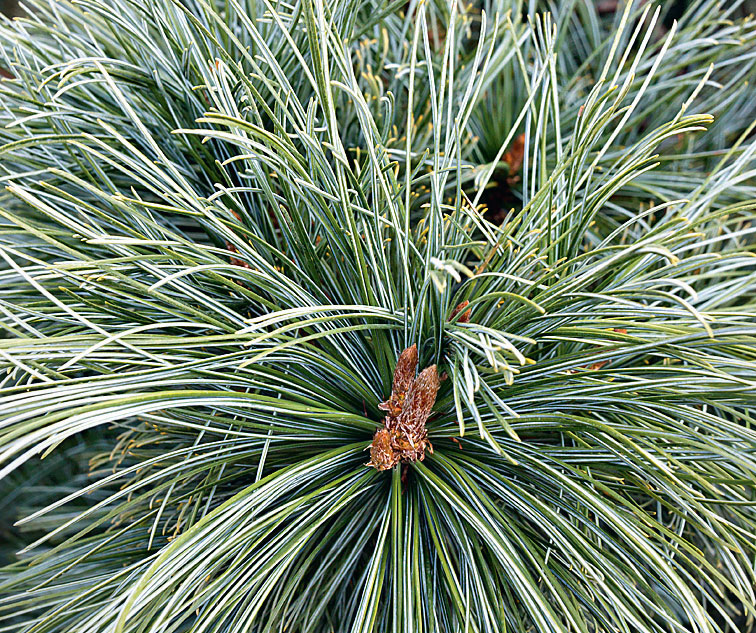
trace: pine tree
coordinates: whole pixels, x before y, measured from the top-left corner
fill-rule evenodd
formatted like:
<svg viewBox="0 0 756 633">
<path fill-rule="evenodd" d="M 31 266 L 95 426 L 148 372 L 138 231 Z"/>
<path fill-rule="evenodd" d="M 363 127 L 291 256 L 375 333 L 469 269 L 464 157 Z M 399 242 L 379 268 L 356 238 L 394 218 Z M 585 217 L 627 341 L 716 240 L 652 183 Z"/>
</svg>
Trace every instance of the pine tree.
<svg viewBox="0 0 756 633">
<path fill-rule="evenodd" d="M 650 3 L 579 0 L 333 0 L 30 0 L 26 16 L 0 24 L 0 169 L 0 361 L 5 370 L 0 387 L 0 631 L 38 633 L 433 633 L 746 632 L 756 601 L 756 429 L 756 139 L 756 22 L 739 16 L 740 2 L 693 1 L 679 20 Z"/>
</svg>

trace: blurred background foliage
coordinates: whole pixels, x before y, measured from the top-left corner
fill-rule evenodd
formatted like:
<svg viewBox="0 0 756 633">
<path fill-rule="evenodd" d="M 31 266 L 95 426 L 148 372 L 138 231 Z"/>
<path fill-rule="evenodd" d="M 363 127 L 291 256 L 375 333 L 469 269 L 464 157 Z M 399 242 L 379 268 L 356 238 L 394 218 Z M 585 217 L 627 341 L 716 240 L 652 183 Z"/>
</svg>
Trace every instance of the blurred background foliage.
<svg viewBox="0 0 756 633">
<path fill-rule="evenodd" d="M 11 16 L 19 14 L 19 0 L 0 0 L 0 13 Z M 674 0 L 667 3 L 662 2 L 661 4 L 673 4 L 673 13 L 682 13 L 691 0 Z M 744 4 L 740 11 L 744 18 L 749 13 L 756 12 L 756 0 L 747 0 Z M 622 0 L 596 0 L 596 5 L 604 5 L 609 11 L 616 5 L 622 5 Z"/>
</svg>

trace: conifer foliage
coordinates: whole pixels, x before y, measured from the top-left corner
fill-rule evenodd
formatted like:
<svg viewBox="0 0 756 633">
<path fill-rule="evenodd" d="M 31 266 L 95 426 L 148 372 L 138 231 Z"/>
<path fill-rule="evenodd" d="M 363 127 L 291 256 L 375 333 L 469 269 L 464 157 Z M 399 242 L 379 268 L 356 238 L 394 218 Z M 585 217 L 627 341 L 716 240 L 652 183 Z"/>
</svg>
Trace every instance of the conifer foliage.
<svg viewBox="0 0 756 633">
<path fill-rule="evenodd" d="M 748 631 L 756 601 L 756 428 L 756 159 L 755 22 L 735 15 L 740 3 L 693 0 L 678 22 L 650 2 L 595 3 L 591 0 L 30 0 L 27 17 L 0 23 L 0 146 L 0 539 L 0 631 L 32 633 L 433 633 L 632 633 Z"/>
</svg>

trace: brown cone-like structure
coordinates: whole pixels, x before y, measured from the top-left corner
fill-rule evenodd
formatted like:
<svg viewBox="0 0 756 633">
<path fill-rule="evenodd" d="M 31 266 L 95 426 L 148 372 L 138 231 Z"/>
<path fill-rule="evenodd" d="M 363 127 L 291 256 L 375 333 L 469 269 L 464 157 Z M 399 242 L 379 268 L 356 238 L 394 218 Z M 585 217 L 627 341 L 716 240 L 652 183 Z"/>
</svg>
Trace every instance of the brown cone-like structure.
<svg viewBox="0 0 756 633">
<path fill-rule="evenodd" d="M 403 461 L 423 461 L 427 448 L 432 454 L 432 446 L 428 440 L 425 424 L 434 406 L 440 382 L 436 366 L 427 367 L 415 378 L 418 361 L 417 347 L 413 345 L 403 351 L 398 360 L 394 374 L 391 395 L 388 400 L 380 404 L 379 408 L 387 412 L 384 422 L 384 426 L 375 433 L 371 447 L 371 459 L 368 465 L 380 470 L 388 470 Z"/>
<path fill-rule="evenodd" d="M 453 310 L 450 315 L 448 320 L 451 321 L 461 312 L 464 311 L 456 322 L 460 323 L 469 323 L 471 318 L 471 308 L 466 309 L 470 302 L 465 300 L 457 305 Z"/>
<path fill-rule="evenodd" d="M 378 405 L 379 409 L 387 412 L 389 417 L 395 417 L 399 416 L 408 393 L 412 386 L 415 376 L 418 360 L 418 354 L 416 344 L 402 352 L 397 361 L 394 374 L 391 395 L 388 400 Z"/>
</svg>

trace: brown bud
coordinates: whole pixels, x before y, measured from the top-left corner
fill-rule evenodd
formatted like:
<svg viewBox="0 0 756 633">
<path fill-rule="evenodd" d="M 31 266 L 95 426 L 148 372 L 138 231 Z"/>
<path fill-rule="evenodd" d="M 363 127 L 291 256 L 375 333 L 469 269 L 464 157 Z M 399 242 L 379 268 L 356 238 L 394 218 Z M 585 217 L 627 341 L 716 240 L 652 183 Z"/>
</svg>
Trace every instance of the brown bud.
<svg viewBox="0 0 756 633">
<path fill-rule="evenodd" d="M 418 362 L 418 355 L 417 346 L 413 344 L 412 346 L 404 350 L 398 358 L 393 378 L 392 391 L 397 394 L 406 394 L 410 387 L 415 376 Z"/>
<path fill-rule="evenodd" d="M 380 470 L 390 469 L 402 461 L 423 461 L 426 450 L 433 451 L 427 436 L 425 425 L 435 403 L 440 382 L 436 365 L 426 368 L 416 378 L 414 375 L 418 361 L 417 347 L 413 345 L 402 352 L 398 360 L 394 375 L 392 394 L 386 402 L 379 404 L 380 408 L 388 412 L 384 422 L 384 427 L 375 433 L 371 446 L 371 459 L 368 465 Z"/>
<path fill-rule="evenodd" d="M 233 265 L 243 267 L 249 269 L 252 267 L 248 263 L 232 256 L 233 257 L 229 257 L 229 262 Z M 229 251 L 233 253 L 239 253 L 238 249 L 232 244 L 226 240 L 226 246 Z"/>
<path fill-rule="evenodd" d="M 588 369 L 593 371 L 600 370 L 609 363 L 608 359 L 603 361 L 596 362 L 590 365 L 589 364 Z"/>
<path fill-rule="evenodd" d="M 399 424 L 415 428 L 423 428 L 430 414 L 435 402 L 440 383 L 436 365 L 432 365 L 421 372 L 414 381 L 407 397 L 406 403 L 399 418 Z"/>
<path fill-rule="evenodd" d="M 515 177 L 522 166 L 524 157 L 525 145 L 525 135 L 523 132 L 513 140 L 511 145 L 502 157 L 502 161 L 506 163 L 509 167 L 508 179 L 512 179 Z"/>
<path fill-rule="evenodd" d="M 371 458 L 368 465 L 380 470 L 387 470 L 393 468 L 399 461 L 400 455 L 394 451 L 392 444 L 392 439 L 393 432 L 385 428 L 381 428 L 375 434 L 370 449 Z"/>
<path fill-rule="evenodd" d="M 401 413 L 406 397 L 407 393 L 411 386 L 414 379 L 418 361 L 418 353 L 416 345 L 412 345 L 401 353 L 397 361 L 393 378 L 392 393 L 388 400 L 378 405 L 380 409 L 388 412 L 390 416 L 396 417 Z"/>
<path fill-rule="evenodd" d="M 471 309 L 464 309 L 469 305 L 469 301 L 465 300 L 458 304 L 453 310 L 450 315 L 448 320 L 451 321 L 463 310 L 466 310 L 462 314 L 457 321 L 459 323 L 466 323 L 470 322 L 471 314 Z"/>
</svg>

